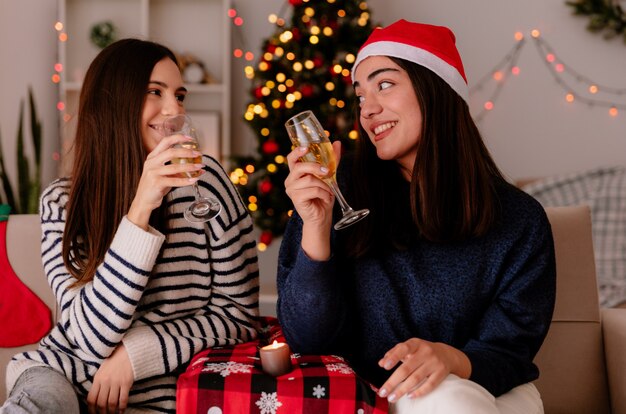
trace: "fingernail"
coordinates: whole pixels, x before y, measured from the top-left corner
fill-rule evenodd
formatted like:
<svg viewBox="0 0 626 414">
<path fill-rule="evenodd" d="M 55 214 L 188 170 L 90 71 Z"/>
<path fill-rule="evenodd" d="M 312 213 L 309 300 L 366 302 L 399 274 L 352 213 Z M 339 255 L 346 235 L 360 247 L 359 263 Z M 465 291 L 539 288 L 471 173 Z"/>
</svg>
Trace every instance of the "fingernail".
<svg viewBox="0 0 626 414">
<path fill-rule="evenodd" d="M 198 156 L 202 155 L 202 153 L 198 151 L 195 151 L 194 149 L 193 154 L 194 156 Z"/>
<path fill-rule="evenodd" d="M 299 147 L 298 150 L 303 153 L 304 151 L 305 153 L 308 149 L 308 147 Z"/>
<path fill-rule="evenodd" d="M 387 370 L 391 369 L 393 367 L 393 363 L 390 361 L 386 361 L 384 365 L 384 368 Z"/>
<path fill-rule="evenodd" d="M 389 403 L 390 402 L 392 402 L 396 399 L 396 395 L 395 394 L 391 394 L 388 398 Z"/>
<path fill-rule="evenodd" d="M 325 167 L 320 167 L 320 171 L 325 174 L 328 173 L 329 169 Z"/>
<path fill-rule="evenodd" d="M 383 398 L 387 395 L 387 390 L 383 388 L 384 389 L 379 390 L 379 395 L 382 399 Z"/>
</svg>

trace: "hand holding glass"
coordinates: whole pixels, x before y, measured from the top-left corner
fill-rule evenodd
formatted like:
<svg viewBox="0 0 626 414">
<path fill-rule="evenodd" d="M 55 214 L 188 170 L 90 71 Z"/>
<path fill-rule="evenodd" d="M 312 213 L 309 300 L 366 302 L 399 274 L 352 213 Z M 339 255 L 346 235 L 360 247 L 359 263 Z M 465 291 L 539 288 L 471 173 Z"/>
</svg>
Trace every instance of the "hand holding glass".
<svg viewBox="0 0 626 414">
<path fill-rule="evenodd" d="M 332 145 L 325 131 L 312 111 L 308 110 L 300 113 L 289 119 L 285 125 L 289 136 L 294 146 L 301 147 L 308 147 L 308 152 L 300 160 L 311 162 L 315 162 L 329 169 L 328 175 L 319 178 L 323 180 L 331 189 L 340 205 L 342 212 L 342 217 L 334 226 L 335 230 L 340 230 L 349 226 L 364 218 L 369 214 L 369 210 L 365 209 L 356 211 L 350 207 L 341 193 L 336 181 L 336 161 Z"/>
<path fill-rule="evenodd" d="M 190 222 L 205 222 L 213 218 L 218 215 L 221 209 L 221 205 L 218 200 L 213 197 L 203 197 L 201 196 L 197 182 L 193 182 L 195 200 L 184 212 L 185 219 Z M 191 120 L 188 115 L 180 114 L 166 119 L 163 123 L 163 132 L 164 136 L 179 134 L 194 138 L 190 141 L 174 145 L 175 147 L 199 150 L 196 132 L 192 125 Z M 201 163 L 203 158 L 200 156 L 193 158 L 174 158 L 170 161 L 174 164 Z M 201 174 L 201 170 L 184 173 L 184 177 L 195 177 Z"/>
</svg>

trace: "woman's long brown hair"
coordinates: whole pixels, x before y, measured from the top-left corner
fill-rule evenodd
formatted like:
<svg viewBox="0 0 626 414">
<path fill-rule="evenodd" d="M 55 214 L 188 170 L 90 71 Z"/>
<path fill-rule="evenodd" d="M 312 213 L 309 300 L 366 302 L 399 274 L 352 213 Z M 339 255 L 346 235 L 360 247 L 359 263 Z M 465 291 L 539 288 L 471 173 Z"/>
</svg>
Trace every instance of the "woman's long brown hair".
<svg viewBox="0 0 626 414">
<path fill-rule="evenodd" d="M 370 208 L 372 217 L 362 221 L 347 233 L 346 251 L 350 256 L 359 257 L 377 249 L 389 247 L 404 248 L 413 240 L 420 238 L 434 242 L 460 241 L 486 234 L 496 222 L 499 216 L 499 207 L 495 185 L 506 182 L 492 158 L 471 116 L 466 102 L 443 80 L 428 69 L 402 59 L 390 58 L 407 72 L 412 82 L 423 117 L 422 128 L 410 184 L 402 176 L 396 160 L 384 161 L 377 157 L 375 148 L 361 127 L 354 163 L 354 169 L 349 191 L 354 199 L 355 208 Z M 402 194 L 410 193 L 410 207 Z M 357 108 L 357 120 L 360 114 Z"/>
<path fill-rule="evenodd" d="M 62 257 L 67 268 L 77 280 L 72 286 L 79 286 L 93 280 L 97 268 L 102 262 L 123 217 L 128 211 L 133 200 L 147 154 L 143 146 L 141 128 L 142 111 L 151 74 L 155 65 L 165 57 L 177 62 L 173 53 L 164 46 L 152 42 L 135 39 L 125 39 L 114 43 L 103 50 L 93 61 L 86 74 L 80 96 L 77 129 L 74 144 L 74 162 L 63 238 Z M 164 211 L 153 211 L 153 217 L 163 217 Z"/>
</svg>

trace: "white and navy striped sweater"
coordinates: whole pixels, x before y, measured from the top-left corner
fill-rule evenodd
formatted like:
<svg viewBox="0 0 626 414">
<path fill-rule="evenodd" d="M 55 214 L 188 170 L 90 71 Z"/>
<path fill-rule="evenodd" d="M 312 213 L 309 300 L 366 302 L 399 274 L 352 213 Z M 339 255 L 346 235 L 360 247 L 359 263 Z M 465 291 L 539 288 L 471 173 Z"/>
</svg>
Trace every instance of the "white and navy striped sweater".
<svg viewBox="0 0 626 414">
<path fill-rule="evenodd" d="M 199 351 L 205 348 L 251 340 L 256 336 L 259 285 L 257 256 L 251 219 L 239 195 L 221 166 L 213 158 L 205 157 L 206 171 L 199 182 L 202 193 L 210 192 L 220 200 L 222 209 L 218 217 L 205 224 L 190 224 L 183 218 L 183 211 L 193 199 L 191 186 L 173 189 L 163 201 L 168 204 L 169 229 L 164 235 L 152 228 L 145 231 L 131 223 L 126 217 L 121 222 L 108 251 L 93 280 L 80 288 L 67 289 L 74 280 L 64 265 L 61 254 L 70 179 L 57 179 L 42 194 L 40 208 L 42 227 L 42 258 L 48 281 L 56 297 L 58 308 L 58 323 L 41 342 L 38 350 L 15 355 L 7 369 L 7 385 L 10 390 L 20 374 L 29 367 L 47 365 L 66 375 L 84 398 L 100 365 L 112 352 L 121 340 L 129 355 L 136 380 L 130 393 L 128 413 L 141 409 L 156 412 L 175 412 L 176 373 Z"/>
</svg>

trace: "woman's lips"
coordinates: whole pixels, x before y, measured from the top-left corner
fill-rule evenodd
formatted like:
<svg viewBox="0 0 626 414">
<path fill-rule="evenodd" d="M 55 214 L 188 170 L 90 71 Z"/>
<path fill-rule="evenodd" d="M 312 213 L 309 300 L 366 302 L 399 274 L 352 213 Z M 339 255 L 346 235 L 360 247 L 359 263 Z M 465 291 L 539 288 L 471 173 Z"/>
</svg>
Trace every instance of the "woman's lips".
<svg viewBox="0 0 626 414">
<path fill-rule="evenodd" d="M 372 132 L 374 133 L 374 140 L 377 141 L 385 137 L 389 134 L 391 129 L 396 126 L 398 122 L 396 121 L 389 121 L 391 122 L 387 122 L 380 124 L 373 128 Z"/>
</svg>

